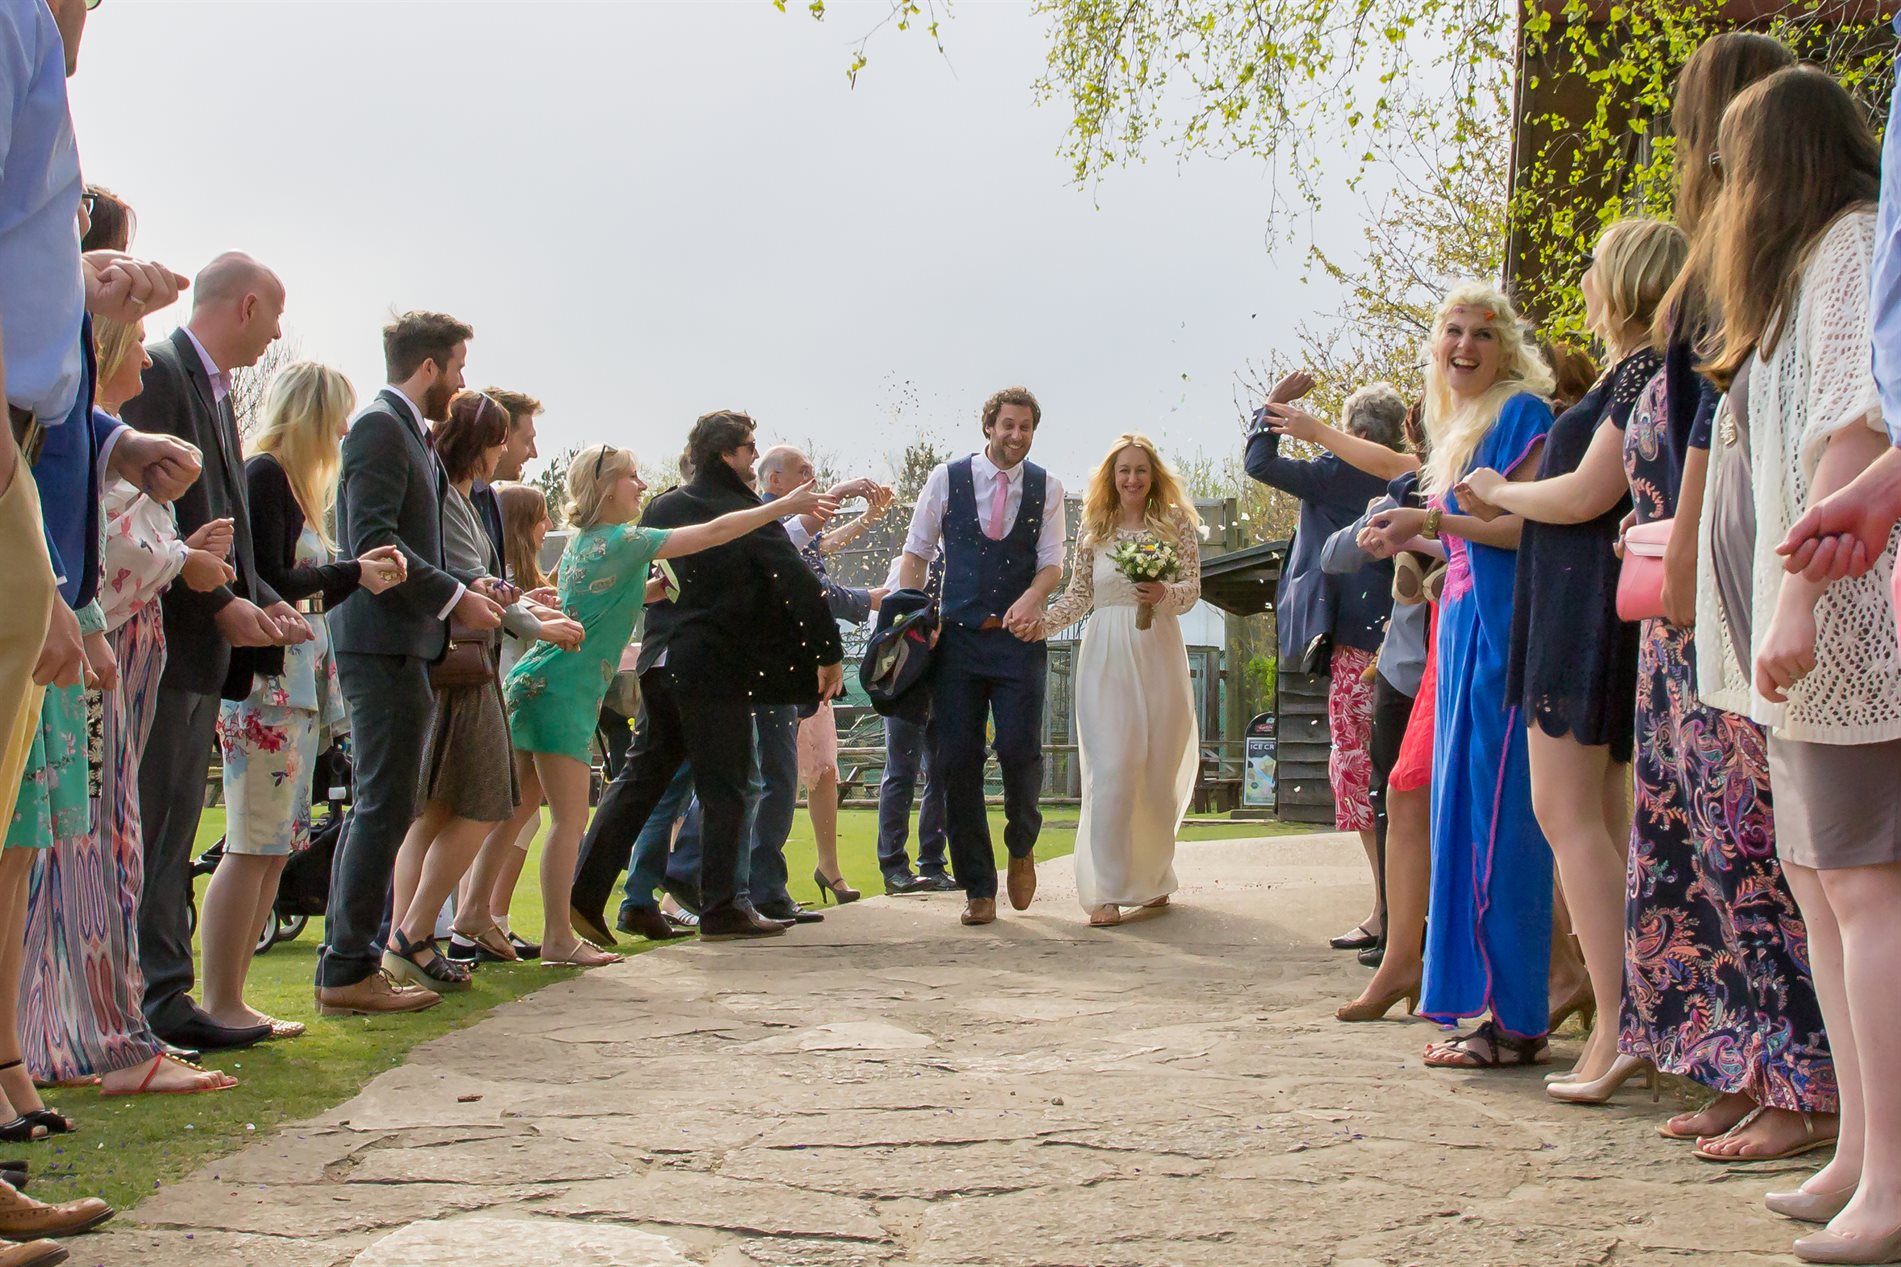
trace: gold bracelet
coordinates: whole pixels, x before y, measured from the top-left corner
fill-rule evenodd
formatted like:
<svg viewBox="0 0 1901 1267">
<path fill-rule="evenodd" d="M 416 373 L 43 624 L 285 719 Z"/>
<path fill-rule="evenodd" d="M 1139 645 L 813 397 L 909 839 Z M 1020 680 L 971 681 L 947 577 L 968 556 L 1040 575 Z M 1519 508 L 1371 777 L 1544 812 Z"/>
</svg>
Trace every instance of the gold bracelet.
<svg viewBox="0 0 1901 1267">
<path fill-rule="evenodd" d="M 1440 525 L 1443 515 L 1443 509 L 1439 507 L 1433 507 L 1427 512 L 1422 531 L 1422 535 L 1429 539 L 1438 539 Z"/>
</svg>

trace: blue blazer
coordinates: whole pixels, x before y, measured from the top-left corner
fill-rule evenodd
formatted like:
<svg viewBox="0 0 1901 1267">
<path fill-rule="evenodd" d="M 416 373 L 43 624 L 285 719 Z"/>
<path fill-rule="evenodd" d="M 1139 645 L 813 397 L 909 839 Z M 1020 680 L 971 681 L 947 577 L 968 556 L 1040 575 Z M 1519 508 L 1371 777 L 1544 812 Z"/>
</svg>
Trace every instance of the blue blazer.
<svg viewBox="0 0 1901 1267">
<path fill-rule="evenodd" d="M 82 326 L 84 376 L 72 411 L 61 425 L 46 428 L 42 450 L 32 472 L 42 505 L 42 521 L 62 600 L 77 611 L 96 597 L 100 567 L 100 503 L 99 457 L 108 439 L 125 424 L 94 408 L 94 367 L 90 318 Z"/>
<path fill-rule="evenodd" d="M 1314 639 L 1328 634 L 1335 645 L 1376 652 L 1391 614 L 1392 562 L 1381 560 L 1346 575 L 1328 575 L 1322 567 L 1321 552 L 1329 536 L 1358 520 L 1370 501 L 1387 493 L 1387 483 L 1327 452 L 1311 461 L 1288 457 L 1279 451 L 1280 436 L 1264 427 L 1264 414 L 1257 413 L 1245 454 L 1245 469 L 1257 480 L 1300 499 L 1298 526 L 1280 581 L 1276 610 L 1281 666 L 1294 672 Z"/>
</svg>

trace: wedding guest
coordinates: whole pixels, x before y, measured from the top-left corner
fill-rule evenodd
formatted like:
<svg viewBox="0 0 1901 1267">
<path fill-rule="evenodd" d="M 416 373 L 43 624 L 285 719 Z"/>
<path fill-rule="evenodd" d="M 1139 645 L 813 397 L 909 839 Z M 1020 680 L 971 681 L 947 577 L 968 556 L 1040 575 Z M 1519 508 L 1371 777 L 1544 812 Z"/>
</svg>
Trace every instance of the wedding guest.
<svg viewBox="0 0 1901 1267">
<path fill-rule="evenodd" d="M 508 922 L 513 896 L 539 821 L 538 813 L 513 835 L 508 834 L 510 820 L 498 825 L 484 840 L 463 884 L 456 909 L 469 912 L 465 922 L 479 934 L 473 938 L 452 932 L 447 954 L 452 960 L 507 961 L 539 956 L 539 946 L 527 943 L 513 933 Z M 502 523 L 502 557 L 505 581 L 525 593 L 544 590 L 551 581 L 540 569 L 539 553 L 552 523 L 545 494 L 536 486 L 518 483 L 498 483 L 493 486 Z M 504 623 L 498 671 L 502 682 L 536 640 L 514 631 Z M 509 431 L 509 447 L 501 461 L 507 461 L 521 429 L 518 425 Z"/>
<path fill-rule="evenodd" d="M 203 476 L 174 504 L 181 533 L 190 534 L 214 519 L 232 519 L 234 583 L 202 595 L 175 584 L 162 598 L 168 654 L 152 728 L 167 741 L 147 747 L 140 769 L 141 820 L 145 831 L 145 886 L 141 903 L 139 942 L 146 987 L 145 1012 L 161 1038 L 183 1047 L 212 1050 L 246 1046 L 270 1035 L 267 1025 L 228 1026 L 213 1018 L 188 997 L 194 978 L 189 922 L 192 853 L 202 809 L 222 696 L 239 700 L 251 694 L 254 675 L 281 672 L 286 648 L 308 641 L 312 632 L 297 613 L 258 571 L 231 397 L 231 374 L 255 364 L 279 336 L 286 291 L 276 275 L 246 255 L 231 252 L 214 259 L 193 279 L 191 318 L 167 339 L 152 344 L 142 392 L 125 405 L 126 421 L 141 430 L 178 436 L 203 452 Z"/>
<path fill-rule="evenodd" d="M 1901 963 L 1893 916 L 1901 895 L 1901 648 L 1885 636 L 1896 620 L 1892 594 L 1897 544 L 1892 534 L 1867 574 L 1825 585 L 1785 573 L 1774 550 L 1810 500 L 1846 486 L 1890 447 L 1871 366 L 1870 282 L 1879 178 L 1878 151 L 1859 104 L 1834 79 L 1811 67 L 1789 67 L 1742 91 L 1725 111 L 1717 141 L 1725 181 L 1692 264 L 1718 318 L 1702 367 L 1726 394 L 1719 410 L 1705 497 L 1697 598 L 1698 628 L 1707 632 L 1698 672 L 1701 695 L 1715 706 L 1737 708 L 1768 729 L 1776 850 L 1810 931 L 1808 947 L 1841 1095 L 1834 1159 L 1796 1190 L 1772 1195 L 1771 1209 L 1827 1226 L 1794 1242 L 1797 1257 L 1819 1263 L 1883 1263 L 1901 1258 L 1901 1035 L 1891 991 Z"/>
<path fill-rule="evenodd" d="M 879 788 L 877 856 L 887 895 L 957 891 L 959 887 L 948 871 L 948 836 L 945 825 L 943 782 L 929 756 L 936 746 L 935 725 L 927 704 L 922 721 L 894 713 L 884 717 L 885 763 Z M 913 875 L 907 851 L 911 811 L 920 779 L 924 782 L 918 820 L 918 871 Z M 942 565 L 928 570 L 925 593 L 934 605 L 941 593 Z M 887 578 L 887 589 L 898 586 L 903 562 L 896 559 Z"/>
<path fill-rule="evenodd" d="M 88 827 L 58 840 L 35 871 L 29 891 L 21 1038 L 28 1069 L 38 1082 L 53 1084 L 97 1076 L 104 1095 L 225 1090 L 237 1081 L 223 1074 L 199 1069 L 167 1053 L 142 1012 L 144 987 L 138 964 L 137 925 L 143 870 L 136 778 L 165 656 L 158 595 L 177 577 L 201 593 L 230 582 L 232 571 L 222 560 L 232 535 L 229 521 L 213 521 L 181 541 L 170 509 L 115 476 L 104 493 L 105 542 L 101 550 L 100 620 L 108 646 L 99 663 L 114 666 L 88 700 L 99 737 L 100 765 L 90 799 Z M 103 317 L 96 324 L 99 411 L 116 415 L 139 390 L 146 365 L 142 322 L 122 323 Z"/>
<path fill-rule="evenodd" d="M 627 764 L 603 794 L 574 875 L 568 917 L 589 938 L 606 936 L 604 908 L 636 837 L 683 762 L 691 761 L 705 825 L 701 875 L 701 937 L 715 940 L 781 935 L 786 926 L 753 911 L 741 868 L 752 709 L 760 704 L 815 703 L 836 693 L 842 682 L 842 645 L 818 585 L 777 519 L 832 505 L 809 489 L 773 504 L 761 502 L 750 484 L 757 456 L 753 421 L 745 414 L 719 410 L 697 419 L 688 439 L 693 478 L 647 505 L 639 530 L 627 526 L 640 509 L 641 484 L 625 451 L 606 446 L 584 452 L 571 469 L 606 482 L 572 486 L 578 523 L 601 531 L 578 534 L 563 551 L 562 596 L 567 607 L 599 581 L 601 643 L 582 652 L 601 666 L 617 661 L 643 601 L 648 565 L 654 558 L 708 551 L 680 564 L 670 632 L 660 659 L 641 679 L 643 722 Z M 532 753 L 556 819 L 545 852 L 572 849 L 585 816 L 587 743 L 605 679 L 598 668 L 581 698 L 594 700 L 585 715 L 554 708 L 582 685 L 573 681 L 545 707 L 534 706 L 544 668 L 524 659 L 510 679 L 516 745 Z M 557 896 L 568 897 L 566 878 L 543 875 L 553 939 Z M 678 540 L 679 530 L 702 527 L 717 535 Z M 760 526 L 737 536 L 737 512 Z M 577 941 L 572 950 L 586 961 L 601 955 Z"/>
<path fill-rule="evenodd" d="M 1280 451 L 1281 435 L 1318 435 L 1318 422 L 1290 404 L 1311 390 L 1313 377 L 1298 371 L 1281 380 L 1256 418 L 1244 461 L 1250 477 L 1300 499 L 1300 521 L 1292 551 L 1283 570 L 1275 606 L 1281 664 L 1291 671 L 1329 674 L 1328 719 L 1332 746 L 1328 764 L 1337 830 L 1358 832 L 1374 882 L 1372 912 L 1355 928 L 1330 940 L 1334 949 L 1360 950 L 1380 943 L 1384 928 L 1372 803 L 1370 747 L 1374 688 L 1367 674 L 1391 612 L 1392 564 L 1378 560 L 1351 576 L 1328 575 L 1320 564 L 1320 550 L 1332 534 L 1354 522 L 1371 500 L 1385 493 L 1385 482 L 1327 450 L 1311 460 L 1291 457 Z M 1396 454 L 1401 448 L 1406 404 L 1394 389 L 1383 384 L 1354 393 L 1343 406 L 1340 432 Z"/>
<path fill-rule="evenodd" d="M 1497 471 L 1476 467 L 1457 488 L 1472 514 L 1489 519 L 1501 511 L 1522 516 L 1506 698 L 1520 708 L 1526 724 L 1534 811 L 1555 858 L 1566 905 L 1582 949 L 1599 1019 L 1569 1078 L 1548 1088 L 1553 1098 L 1599 1104 L 1631 1076 L 1655 1074 L 1647 1061 L 1619 1054 L 1614 1018 L 1621 1014 L 1624 971 L 1624 887 L 1631 827 L 1630 795 L 1638 653 L 1637 628 L 1617 615 L 1618 534 L 1632 503 L 1622 459 L 1629 417 L 1645 387 L 1663 365 L 1650 335 L 1657 307 L 1682 267 L 1688 244 L 1677 226 L 1654 220 L 1620 220 L 1602 233 L 1580 282 L 1588 325 L 1609 353 L 1613 367 L 1553 424 L 1535 482 L 1513 482 Z"/>
<path fill-rule="evenodd" d="M 513 817 L 522 802 L 510 753 L 507 719 L 496 668 L 501 633 L 485 631 L 477 635 L 484 672 L 475 680 L 434 683 L 434 709 L 418 794 L 422 810 L 405 835 L 394 871 L 391 930 L 382 965 L 395 976 L 434 991 L 467 989 L 471 968 L 448 960 L 433 938 L 443 906 L 468 871 L 484 840 Z M 505 410 L 480 392 L 464 391 L 453 396 L 445 419 L 432 429 L 433 450 L 446 476 L 442 544 L 445 571 L 466 581 L 504 577 L 506 568 L 470 497 L 475 483 L 489 478 L 508 443 L 509 419 Z M 554 611 L 520 599 L 510 586 L 490 593 L 504 603 L 502 630 L 570 652 L 579 647 L 583 633 L 579 624 Z M 464 940 L 507 944 L 483 908 L 459 912 L 453 928 Z M 536 796 L 525 803 L 531 812 L 540 804 Z"/>
<path fill-rule="evenodd" d="M 1598 367 L 1587 352 L 1566 340 L 1541 338 L 1537 344 L 1553 371 L 1554 387 L 1550 403 L 1555 413 L 1562 413 L 1575 406 L 1600 379 Z"/>
<path fill-rule="evenodd" d="M 1432 447 L 1421 478 L 1431 508 L 1383 511 L 1368 527 L 1396 549 L 1419 537 L 1442 541 L 1449 557 L 1438 626 L 1438 691 L 1433 776 L 1431 883 L 1421 1013 L 1443 1024 L 1489 1014 L 1474 1031 L 1428 1047 L 1426 1061 L 1432 1067 L 1483 1068 L 1547 1062 L 1547 977 L 1551 941 L 1552 859 L 1532 812 L 1524 730 L 1505 691 L 1520 520 L 1506 515 L 1489 522 L 1468 515 L 1454 487 L 1476 465 L 1530 477 L 1553 419 L 1544 398 L 1552 391 L 1551 373 L 1504 294 L 1481 282 L 1453 287 L 1438 307 L 1426 345 L 1425 419 Z"/>
<path fill-rule="evenodd" d="M 755 710 L 755 722 L 761 736 L 757 780 L 764 792 L 755 800 L 751 887 L 754 907 L 770 918 L 798 918 L 801 910 L 786 890 L 783 853 L 801 781 L 806 785 L 808 810 L 814 831 L 816 859 L 813 881 L 823 901 L 855 902 L 861 894 L 845 881 L 837 856 L 838 777 L 838 736 L 832 704 L 828 699 L 803 719 L 796 711 Z M 882 599 L 882 592 L 840 585 L 829 576 L 823 557 L 845 547 L 882 516 L 891 503 L 874 481 L 863 479 L 836 485 L 827 495 L 837 499 L 867 497 L 867 511 L 848 523 L 831 527 L 789 516 L 785 521 L 787 532 L 820 582 L 834 620 L 861 625 Z M 810 458 L 793 446 L 782 445 L 767 450 L 757 466 L 762 492 L 771 500 L 816 477 Z M 767 730 L 789 731 L 790 745 L 777 737 L 768 745 Z M 768 758 L 768 747 L 781 748 L 789 761 Z"/>
<path fill-rule="evenodd" d="M 383 330 L 388 385 L 353 419 L 343 444 L 336 517 L 336 538 L 344 551 L 357 558 L 381 546 L 398 546 L 405 562 L 405 583 L 380 594 L 354 593 L 329 614 L 330 632 L 351 724 L 354 786 L 352 817 L 338 845 L 326 915 L 326 938 L 317 970 L 317 1004 L 323 1016 L 417 1011 L 441 1001 L 436 992 L 395 980 L 384 967 L 377 939 L 390 893 L 395 859 L 415 812 L 434 709 L 428 666 L 446 654 L 451 615 L 463 629 L 479 634 L 502 623 L 493 577 L 465 583 L 448 571 L 443 536 L 448 477 L 431 447 L 426 423 L 446 419 L 451 399 L 460 388 L 472 327 L 442 313 L 408 312 Z"/>
<path fill-rule="evenodd" d="M 508 431 L 504 449 L 495 463 L 494 474 L 488 479 L 478 479 L 471 488 L 469 499 L 498 553 L 506 559 L 505 528 L 496 483 L 520 481 L 525 463 L 537 456 L 535 418 L 543 408 L 539 401 L 522 393 L 489 387 L 481 393 L 508 413 Z"/>
<path fill-rule="evenodd" d="M 277 897 L 280 876 L 291 855 L 309 848 L 311 828 L 311 773 L 326 732 L 344 724 L 345 711 L 323 609 L 339 604 L 360 587 L 377 594 L 402 580 L 403 557 L 393 546 L 377 547 L 358 559 L 337 561 L 329 526 L 336 498 L 341 443 L 356 403 L 353 388 L 339 371 L 306 360 L 281 368 L 269 383 L 245 465 L 246 503 L 259 578 L 286 601 L 297 605 L 314 637 L 285 650 L 281 672 L 258 674 L 249 697 L 221 705 L 218 728 L 227 819 L 224 856 L 205 889 L 199 928 L 204 974 L 204 1010 L 216 1023 L 234 1028 L 266 1024 L 275 1040 L 302 1035 L 304 1024 L 276 1019 L 248 1005 L 242 996 L 259 933 Z"/>
<path fill-rule="evenodd" d="M 1176 477 L 1145 435 L 1126 433 L 1118 437 L 1089 479 L 1067 589 L 1041 619 L 1045 637 L 1089 616 L 1075 663 L 1075 709 L 1080 748 L 1082 798 L 1074 861 L 1078 898 L 1094 927 L 1119 924 L 1123 907 L 1164 907 L 1178 886 L 1172 865 L 1177 830 L 1192 798 L 1199 762 L 1193 694 L 1179 618 L 1200 596 L 1199 517 Z M 1133 581 L 1111 556 L 1120 546 L 1152 542 L 1171 547 L 1179 560 L 1178 573 L 1166 580 Z M 1152 622 L 1144 629 L 1137 610 L 1146 605 Z"/>
<path fill-rule="evenodd" d="M 956 873 L 968 899 L 961 920 L 967 926 L 984 926 L 995 920 L 996 868 L 983 792 L 987 722 L 994 723 L 994 748 L 1002 772 L 1008 895 L 1015 910 L 1028 909 L 1037 886 L 1033 852 L 1041 826 L 1042 742 L 1048 651 L 1038 637 L 1044 606 L 1061 577 L 1065 534 L 1062 483 L 1027 459 L 1041 416 L 1041 406 L 1026 388 L 1011 386 L 989 396 L 980 414 L 985 446 L 980 452 L 934 467 L 915 506 L 904 548 L 901 588 L 920 589 L 943 544 L 944 575 L 940 640 L 934 654 L 933 711 L 938 727 L 938 746 L 932 754 L 945 781 L 947 826 Z"/>
<path fill-rule="evenodd" d="M 1693 262 L 1659 310 L 1657 331 L 1665 366 L 1646 388 L 1626 428 L 1625 463 L 1638 523 L 1673 520 L 1663 568 L 1662 617 L 1643 622 L 1638 675 L 1635 764 L 1636 811 L 1627 880 L 1625 996 L 1620 1049 L 1715 1091 L 1710 1103 L 1667 1119 L 1658 1130 L 1725 1161 L 1770 1160 L 1790 1150 L 1825 1147 L 1834 1130 L 1836 1078 L 1812 977 L 1806 927 L 1776 853 L 1766 735 L 1750 717 L 1698 700 L 1696 665 L 1712 631 L 1695 617 L 1697 546 L 1717 390 L 1695 367 L 1695 343 L 1707 324 L 1707 291 Z M 1787 47 L 1763 35 L 1736 31 L 1705 42 L 1689 60 L 1678 80 L 1672 124 L 1676 137 L 1677 218 L 1695 250 L 1707 232 L 1721 184 L 1720 168 L 1711 163 L 1724 110 L 1741 91 L 1794 62 Z M 1697 974 L 1678 971 L 1685 956 L 1705 965 Z"/>
</svg>

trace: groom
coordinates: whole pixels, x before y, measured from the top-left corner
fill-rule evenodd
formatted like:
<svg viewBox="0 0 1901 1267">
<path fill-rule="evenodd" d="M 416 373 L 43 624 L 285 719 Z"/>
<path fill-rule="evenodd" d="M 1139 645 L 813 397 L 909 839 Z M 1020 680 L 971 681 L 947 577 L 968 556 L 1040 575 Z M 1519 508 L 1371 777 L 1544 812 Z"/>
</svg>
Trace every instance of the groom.
<svg viewBox="0 0 1901 1267">
<path fill-rule="evenodd" d="M 1028 908 L 1036 886 L 1033 851 L 1041 825 L 1042 736 L 1047 665 L 1041 622 L 1045 602 L 1061 576 L 1065 537 L 1063 489 L 1044 469 L 1026 461 L 1040 418 L 1040 407 L 1031 392 L 1016 386 L 993 394 L 982 407 L 983 451 L 934 468 L 918 500 L 905 544 L 900 584 L 921 590 L 941 539 L 944 557 L 941 634 L 933 659 L 933 708 L 937 736 L 932 761 L 944 780 L 946 818 L 953 866 L 967 893 L 964 925 L 987 925 L 995 920 L 997 877 L 984 798 L 985 721 L 994 720 L 995 750 L 1002 770 L 1009 895 L 1015 910 Z"/>
</svg>

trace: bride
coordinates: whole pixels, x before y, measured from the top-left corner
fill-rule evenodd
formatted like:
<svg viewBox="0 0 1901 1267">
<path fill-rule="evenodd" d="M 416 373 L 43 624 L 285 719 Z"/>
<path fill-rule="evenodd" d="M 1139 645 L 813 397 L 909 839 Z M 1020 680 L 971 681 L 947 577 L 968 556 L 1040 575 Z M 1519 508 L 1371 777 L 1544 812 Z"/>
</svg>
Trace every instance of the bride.
<svg viewBox="0 0 1901 1267">
<path fill-rule="evenodd" d="M 1192 607 L 1200 595 L 1198 517 L 1176 478 L 1144 435 L 1129 432 L 1119 436 L 1090 478 L 1071 564 L 1071 584 L 1043 616 L 1044 635 L 1062 630 L 1094 610 L 1077 655 L 1073 677 L 1077 729 L 1081 746 L 1082 806 L 1073 864 L 1079 898 L 1095 927 L 1120 923 L 1122 907 L 1164 907 L 1177 884 L 1172 867 L 1176 833 L 1190 800 L 1197 770 L 1196 720 L 1186 651 L 1178 616 Z M 1180 559 L 1179 576 L 1168 582 L 1131 582 L 1109 558 L 1117 544 L 1146 536 L 1173 546 Z M 1138 604 L 1153 605 L 1151 627 L 1138 628 Z"/>
</svg>

